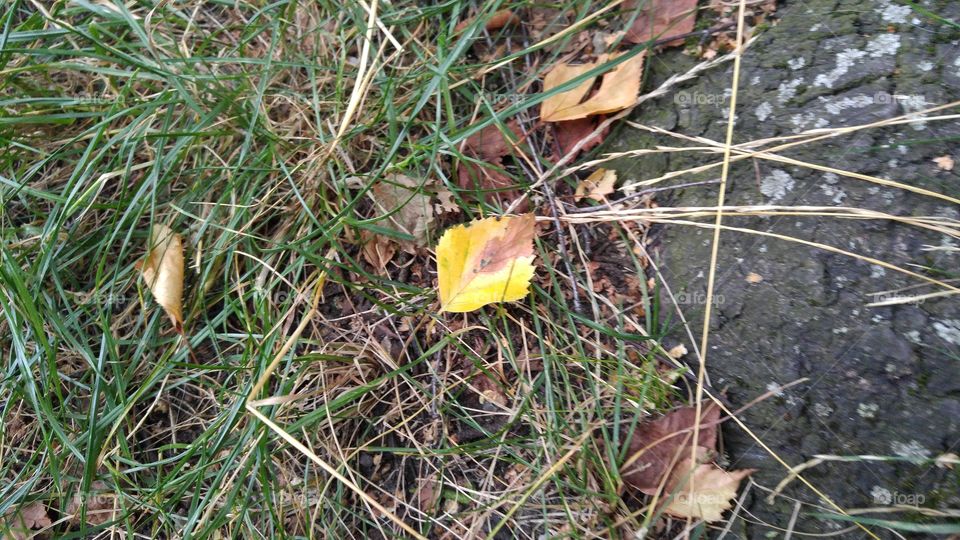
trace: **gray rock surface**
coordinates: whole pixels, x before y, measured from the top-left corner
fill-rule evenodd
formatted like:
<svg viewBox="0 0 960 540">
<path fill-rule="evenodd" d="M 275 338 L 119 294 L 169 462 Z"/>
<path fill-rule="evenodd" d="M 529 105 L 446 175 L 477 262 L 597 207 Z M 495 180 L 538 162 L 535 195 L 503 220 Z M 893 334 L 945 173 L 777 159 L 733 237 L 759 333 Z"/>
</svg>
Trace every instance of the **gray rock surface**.
<svg viewBox="0 0 960 540">
<path fill-rule="evenodd" d="M 916 279 L 858 260 L 789 241 L 738 232 L 722 233 L 708 365 L 714 388 L 724 388 L 735 407 L 802 376 L 811 379 L 749 410 L 741 416 L 752 432 L 789 464 L 798 465 L 820 454 L 888 456 L 896 461 L 827 462 L 804 471 L 804 477 L 845 509 L 918 502 L 927 508 L 960 508 L 960 474 L 925 460 L 949 452 L 960 453 L 960 300 L 955 296 L 895 307 L 865 308 L 877 292 L 918 283 Z M 894 1 L 810 0 L 780 6 L 780 23 L 766 30 L 743 59 L 735 142 L 790 135 L 806 129 L 864 124 L 960 99 L 960 30 Z M 960 162 L 958 121 L 918 121 L 909 124 L 862 131 L 785 151 L 784 156 L 897 181 L 960 197 L 960 166 L 952 172 L 939 169 L 932 159 L 949 153 Z M 908 216 L 935 215 L 960 219 L 960 210 L 950 202 L 815 170 L 763 160 L 744 160 L 731 167 L 726 203 L 733 205 L 763 204 L 849 206 Z M 960 277 L 960 252 L 924 250 L 924 246 L 956 246 L 956 239 L 887 221 L 777 216 L 726 218 L 724 223 L 831 245 L 944 279 Z M 803 502 L 794 528 L 799 533 L 832 533 L 850 525 L 810 516 L 829 508 L 813 491 L 796 481 L 770 505 L 761 487 L 774 488 L 787 472 L 744 431 L 729 423 L 723 430 L 730 467 L 760 469 L 728 538 L 782 538 L 798 500 Z M 636 112 L 633 121 L 722 142 L 732 65 L 708 74 Z M 671 224 L 660 228 L 658 254 L 670 285 L 688 301 L 681 306 L 699 338 L 712 230 Z M 621 159 L 614 166 L 625 184 L 719 159 L 680 153 Z M 623 126 L 602 149 L 608 152 L 689 143 Z M 659 55 L 650 63 L 651 89 L 671 74 L 687 70 L 696 60 L 676 52 Z M 715 205 L 718 190 L 699 186 L 658 199 L 663 207 Z M 953 21 L 960 20 L 958 2 L 920 2 L 926 10 Z M 913 511 L 868 516 L 920 523 L 950 521 L 924 517 Z M 719 178 L 720 169 L 683 177 L 673 182 Z M 862 530 L 850 530 L 839 538 L 868 538 Z M 893 537 L 888 531 L 871 526 L 878 538 Z M 750 272 L 763 277 L 759 284 L 746 281 Z"/>
</svg>

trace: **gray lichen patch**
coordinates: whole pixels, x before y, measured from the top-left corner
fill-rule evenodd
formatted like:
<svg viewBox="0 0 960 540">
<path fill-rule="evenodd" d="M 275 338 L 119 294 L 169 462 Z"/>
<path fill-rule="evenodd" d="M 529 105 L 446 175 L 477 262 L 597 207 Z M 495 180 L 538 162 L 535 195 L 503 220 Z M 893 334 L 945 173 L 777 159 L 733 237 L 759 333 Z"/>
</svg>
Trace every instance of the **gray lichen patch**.
<svg viewBox="0 0 960 540">
<path fill-rule="evenodd" d="M 793 189 L 795 183 L 793 178 L 785 171 L 781 169 L 775 169 L 761 180 L 760 189 L 761 193 L 773 201 L 781 199 L 789 192 Z"/>
</svg>

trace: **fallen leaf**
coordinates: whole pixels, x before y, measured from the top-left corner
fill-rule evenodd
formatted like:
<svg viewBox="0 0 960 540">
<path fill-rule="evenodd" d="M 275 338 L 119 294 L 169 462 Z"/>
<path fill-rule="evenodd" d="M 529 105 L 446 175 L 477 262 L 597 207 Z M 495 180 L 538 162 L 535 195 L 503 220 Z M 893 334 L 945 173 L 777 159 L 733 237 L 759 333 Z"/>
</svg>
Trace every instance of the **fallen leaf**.
<svg viewBox="0 0 960 540">
<path fill-rule="evenodd" d="M 934 460 L 937 467 L 951 469 L 953 469 L 955 464 L 960 463 L 960 458 L 957 454 L 953 453 L 945 453 L 940 455 Z"/>
<path fill-rule="evenodd" d="M 682 461 L 685 456 L 689 456 L 696 414 L 695 406 L 677 408 L 656 420 L 638 425 L 629 442 L 626 466 L 621 472 L 623 479 L 631 487 L 646 494 L 656 494 L 664 478 L 672 469 L 672 464 Z M 720 409 L 711 403 L 701 407 L 701 423 L 698 438 L 698 445 L 704 455 L 715 451 Z"/>
<path fill-rule="evenodd" d="M 711 463 L 696 465 L 691 474 L 691 460 L 688 456 L 674 468 L 663 497 L 671 497 L 662 511 L 675 517 L 701 519 L 710 522 L 721 520 L 723 512 L 731 508 L 730 501 L 736 496 L 741 480 L 752 473 L 753 469 L 738 470 L 728 472 Z"/>
<path fill-rule="evenodd" d="M 182 242 L 180 236 L 172 231 L 168 226 L 161 224 L 156 224 L 152 226 L 146 258 L 136 265 L 155 298 L 173 323 L 175 330 L 179 333 L 183 334 L 182 297 L 184 274 L 184 264 Z"/>
<path fill-rule="evenodd" d="M 361 238 L 364 243 L 361 249 L 361 253 L 366 261 L 372 265 L 376 269 L 381 271 L 385 269 L 388 262 L 395 256 L 397 249 L 397 245 L 385 236 L 379 235 L 367 230 L 361 230 Z"/>
<path fill-rule="evenodd" d="M 489 31 L 495 31 L 507 26 L 516 24 L 520 22 L 520 18 L 515 15 L 510 9 L 505 9 L 494 12 L 484 25 L 484 28 Z M 474 22 L 474 16 L 458 24 L 455 28 L 454 33 L 460 33 Z"/>
<path fill-rule="evenodd" d="M 593 95 L 587 96 L 594 83 L 594 79 L 588 79 L 572 89 L 552 95 L 541 103 L 540 116 L 543 121 L 554 122 L 578 119 L 594 115 L 616 112 L 634 104 L 640 91 L 640 79 L 645 53 L 642 52 L 619 64 L 603 75 L 599 89 Z M 545 93 L 605 63 L 603 58 L 594 63 L 576 65 L 559 64 L 544 77 L 543 92 Z M 623 54 L 609 58 L 614 60 Z"/>
<path fill-rule="evenodd" d="M 379 223 L 391 230 L 411 236 L 413 240 L 396 240 L 400 247 L 409 253 L 414 254 L 417 248 L 426 246 L 431 226 L 434 220 L 433 207 L 429 196 L 418 192 L 419 184 L 416 180 L 401 174 L 394 174 L 375 184 L 370 192 L 379 216 L 387 216 Z"/>
<path fill-rule="evenodd" d="M 467 138 L 464 144 L 464 152 L 488 161 L 493 161 L 510 154 L 513 147 L 498 124 L 492 124 Z M 521 135 L 518 122 L 514 119 L 504 124 L 516 139 L 520 139 Z"/>
<path fill-rule="evenodd" d="M 535 221 L 532 213 L 517 217 L 492 217 L 478 220 L 466 225 L 457 225 L 447 230 L 441 238 L 437 247 L 438 276 L 441 311 L 452 312 L 467 312 L 475 310 L 490 303 L 516 301 L 527 295 L 530 282 L 534 273 L 533 239 L 535 231 Z"/>
<path fill-rule="evenodd" d="M 593 132 L 606 117 L 602 115 L 553 123 L 555 136 L 560 153 L 559 159 L 571 152 L 578 143 L 592 134 Z M 587 152 L 602 143 L 611 128 L 607 126 L 598 136 L 588 141 L 573 157 L 581 153 Z"/>
<path fill-rule="evenodd" d="M 437 213 L 460 213 L 460 208 L 454 199 L 454 194 L 448 190 L 442 190 L 437 193 L 438 204 L 436 206 Z"/>
<path fill-rule="evenodd" d="M 953 158 L 949 155 L 943 155 L 932 160 L 940 169 L 947 171 L 952 171 L 954 167 L 954 162 Z"/>
<path fill-rule="evenodd" d="M 696 18 L 697 0 L 644 0 L 638 12 L 636 12 L 637 2 L 633 0 L 623 3 L 622 10 L 627 20 L 633 21 L 625 36 L 625 41 L 632 43 L 643 43 L 656 40 L 665 40 L 694 31 Z M 682 40 L 678 39 L 667 42 L 667 47 L 682 44 Z"/>
<path fill-rule="evenodd" d="M 581 118 L 587 115 L 560 118 L 566 110 L 575 109 L 584 99 L 590 91 L 594 84 L 595 78 L 587 78 L 578 85 L 568 90 L 558 93 L 547 98 L 541 103 L 540 114 L 542 121 L 553 121 L 568 120 L 572 118 Z M 598 63 L 572 64 L 561 63 L 557 65 L 544 76 L 543 94 L 589 72 L 597 67 Z"/>
<path fill-rule="evenodd" d="M 0 535 L 0 538 L 14 540 L 23 540 L 34 537 L 37 531 L 47 528 L 52 526 L 52 520 L 50 519 L 45 506 L 42 502 L 37 501 L 21 508 L 3 517 L 0 521 L 0 530 L 10 535 L 8 536 Z"/>
<path fill-rule="evenodd" d="M 615 191 L 615 185 L 617 178 L 615 171 L 601 168 L 595 171 L 577 185 L 574 198 L 578 202 L 585 197 L 601 202 L 605 200 L 605 197 Z"/>
<path fill-rule="evenodd" d="M 753 284 L 759 283 L 763 281 L 763 276 L 754 272 L 749 272 L 745 279 L 748 283 Z"/>
<path fill-rule="evenodd" d="M 486 198 L 491 201 L 499 195 L 505 198 L 513 198 L 517 195 L 513 190 L 503 190 L 515 184 L 514 180 L 503 171 L 504 164 L 503 158 L 511 153 L 513 146 L 495 124 L 482 129 L 477 133 L 467 138 L 464 144 L 463 153 L 481 163 L 467 160 L 460 160 L 458 167 L 458 183 L 464 190 L 480 190 L 487 191 Z M 519 140 L 521 136 L 518 123 L 513 120 L 506 124 L 507 129 Z"/>
<path fill-rule="evenodd" d="M 480 403 L 493 403 L 503 407 L 507 406 L 508 400 L 501 387 L 497 383 L 484 373 L 481 372 L 474 376 L 471 382 L 476 389 L 479 390 Z"/>
<path fill-rule="evenodd" d="M 80 523 L 80 510 L 82 506 L 86 506 L 86 523 L 91 526 L 97 526 L 116 519 L 118 512 L 116 497 L 105 482 L 99 480 L 92 482 L 90 491 L 83 496 L 77 492 L 67 505 L 66 512 L 71 515 L 70 522 L 76 525 Z"/>
<path fill-rule="evenodd" d="M 668 356 L 674 359 L 679 359 L 688 354 L 688 351 L 684 344 L 678 344 L 667 351 Z"/>
<path fill-rule="evenodd" d="M 428 514 L 432 514 L 436 508 L 440 496 L 442 492 L 441 485 L 436 479 L 429 477 L 419 478 L 419 485 L 417 489 L 417 498 L 420 510 Z"/>
</svg>

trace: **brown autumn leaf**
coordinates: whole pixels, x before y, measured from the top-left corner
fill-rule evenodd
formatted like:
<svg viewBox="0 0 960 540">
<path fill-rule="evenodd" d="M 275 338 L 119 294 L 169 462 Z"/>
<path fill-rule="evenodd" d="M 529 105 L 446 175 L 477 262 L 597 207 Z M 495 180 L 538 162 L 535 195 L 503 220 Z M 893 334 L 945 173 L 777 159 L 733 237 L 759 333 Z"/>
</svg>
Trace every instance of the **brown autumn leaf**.
<svg viewBox="0 0 960 540">
<path fill-rule="evenodd" d="M 632 43 L 643 43 L 656 40 L 668 39 L 674 36 L 679 36 L 693 31 L 696 20 L 697 0 L 644 0 L 637 13 L 637 1 L 629 0 L 623 4 L 622 12 L 626 21 L 633 21 L 625 36 L 625 41 Z M 682 44 L 682 39 L 677 39 L 666 43 L 667 46 L 676 46 Z"/>
<path fill-rule="evenodd" d="M 361 253 L 365 260 L 373 266 L 376 270 L 383 271 L 386 267 L 387 263 L 395 256 L 397 249 L 397 244 L 393 242 L 387 237 L 373 233 L 372 231 L 362 230 L 360 234 L 363 245 L 361 249 Z"/>
<path fill-rule="evenodd" d="M 428 515 L 434 512 L 439 501 L 442 490 L 441 484 L 435 479 L 431 477 L 423 477 L 418 480 L 418 486 L 416 492 L 417 499 L 419 504 L 419 509 Z"/>
<path fill-rule="evenodd" d="M 754 472 L 754 469 L 725 471 L 712 463 L 699 464 L 691 470 L 691 460 L 688 456 L 674 468 L 664 491 L 664 498 L 673 497 L 668 499 L 663 509 L 666 514 L 681 518 L 703 519 L 708 522 L 723 520 L 723 512 L 731 508 L 731 500 L 735 497 L 742 479 Z"/>
<path fill-rule="evenodd" d="M 588 96 L 595 80 L 589 79 L 569 90 L 552 95 L 541 103 L 540 113 L 541 121 L 554 122 L 573 120 L 601 114 L 616 112 L 634 104 L 640 91 L 641 74 L 645 52 L 641 52 L 617 65 L 603 75 L 599 89 L 593 94 Z M 576 65 L 566 64 L 557 64 L 545 77 L 543 83 L 543 92 L 545 93 L 607 62 L 607 58 L 603 57 L 594 63 Z M 626 53 L 608 58 L 613 61 Z"/>
<path fill-rule="evenodd" d="M 85 520 L 88 526 L 96 526 L 114 520 L 119 512 L 116 494 L 111 490 L 105 482 L 98 480 L 91 483 L 91 491 L 83 496 L 77 492 L 67 505 L 66 512 L 71 515 L 70 522 L 77 526 L 80 522 L 80 510 L 82 506 L 86 506 Z"/>
<path fill-rule="evenodd" d="M 655 494 L 660 486 L 663 479 L 672 469 L 672 465 L 689 457 L 696 412 L 695 407 L 690 406 L 676 409 L 653 421 L 640 424 L 634 431 L 628 447 L 628 457 L 625 470 L 621 471 L 624 480 L 628 486 L 647 494 Z M 701 423 L 698 438 L 699 453 L 706 454 L 715 452 L 717 437 L 717 424 L 720 414 L 719 408 L 713 402 L 703 406 L 701 410 Z"/>
<path fill-rule="evenodd" d="M 435 212 L 439 214 L 444 213 L 458 213 L 462 210 L 454 199 L 454 193 L 445 189 L 437 192 L 437 200 L 438 202 L 435 206 Z"/>
<path fill-rule="evenodd" d="M 573 150 L 577 143 L 591 135 L 604 119 L 604 114 L 590 117 L 553 123 L 555 137 L 560 153 L 558 160 Z M 574 156 L 587 152 L 602 143 L 609 131 L 611 126 L 607 126 L 598 136 L 588 141 Z"/>
<path fill-rule="evenodd" d="M 578 202 L 584 198 L 589 198 L 599 202 L 604 201 L 607 195 L 612 194 L 615 190 L 615 184 L 617 180 L 617 176 L 615 171 L 601 168 L 595 171 L 577 185 L 574 198 Z"/>
<path fill-rule="evenodd" d="M 417 191 L 421 185 L 415 180 L 402 174 L 393 174 L 375 184 L 369 193 L 374 202 L 377 214 L 386 217 L 377 224 L 400 233 L 412 236 L 413 240 L 395 240 L 404 251 L 413 254 L 418 248 L 426 245 L 429 237 L 429 233 L 434 220 L 433 209 L 430 197 Z"/>
<path fill-rule="evenodd" d="M 154 224 L 152 228 L 146 257 L 136 264 L 154 297 L 164 310 L 172 322 L 176 331 L 183 334 L 182 298 L 184 274 L 184 263 L 181 237 L 164 224 Z"/>
<path fill-rule="evenodd" d="M 481 404 L 486 403 L 493 403 L 502 407 L 507 407 L 508 399 L 502 388 L 496 382 L 483 372 L 480 372 L 473 377 L 471 383 L 479 392 L 479 396 Z"/>
<path fill-rule="evenodd" d="M 587 78 L 575 87 L 547 98 L 541 103 L 540 114 L 542 120 L 547 121 L 568 120 L 572 118 L 560 118 L 566 110 L 573 109 L 579 105 L 589 93 L 593 86 L 595 78 Z M 543 87 L 543 94 L 559 86 L 585 74 L 597 67 L 598 63 L 570 64 L 562 63 L 557 65 L 544 76 Z M 582 118 L 588 115 L 572 117 L 575 118 Z"/>
<path fill-rule="evenodd" d="M 507 8 L 493 13 L 483 26 L 488 31 L 495 31 L 510 25 L 514 25 L 520 23 L 520 18 Z M 459 23 L 455 28 L 454 33 L 457 34 L 463 31 L 474 22 L 474 16 Z"/>
<path fill-rule="evenodd" d="M 52 521 L 49 516 L 45 505 L 41 501 L 37 501 L 13 511 L 4 516 L 0 517 L 0 530 L 7 535 L 0 534 L 0 538 L 7 540 L 24 540 L 35 537 L 37 532 L 52 526 Z"/>
<path fill-rule="evenodd" d="M 463 146 L 463 154 L 477 161 L 461 160 L 458 166 L 458 185 L 465 190 L 486 190 L 486 198 L 491 201 L 500 196 L 508 200 L 517 196 L 516 190 L 503 190 L 515 184 L 514 180 L 502 170 L 504 165 L 503 158 L 510 155 L 513 147 L 495 123 L 468 137 Z M 519 125 L 515 119 L 507 122 L 506 127 L 517 139 L 521 138 Z"/>
</svg>

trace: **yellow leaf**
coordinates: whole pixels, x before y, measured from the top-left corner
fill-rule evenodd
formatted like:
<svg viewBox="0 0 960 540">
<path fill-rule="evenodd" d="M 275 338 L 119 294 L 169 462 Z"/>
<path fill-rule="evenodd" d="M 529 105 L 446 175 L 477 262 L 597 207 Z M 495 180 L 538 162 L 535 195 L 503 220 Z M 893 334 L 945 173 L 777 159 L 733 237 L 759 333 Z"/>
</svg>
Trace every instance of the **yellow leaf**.
<svg viewBox="0 0 960 540">
<path fill-rule="evenodd" d="M 954 162 L 953 158 L 949 155 L 945 155 L 933 159 L 933 162 L 941 169 L 947 171 L 952 171 L 954 167 Z"/>
<path fill-rule="evenodd" d="M 597 93 L 582 101 L 594 84 L 590 79 L 570 90 L 550 96 L 541 103 L 541 121 L 554 122 L 578 119 L 589 116 L 614 112 L 627 108 L 635 103 L 640 90 L 640 79 L 645 53 L 640 53 L 618 65 L 604 75 Z M 599 62 L 577 65 L 559 64 L 544 77 L 543 92 L 545 93 L 605 63 L 602 58 Z"/>
<path fill-rule="evenodd" d="M 545 121 L 552 121 L 556 117 L 563 115 L 565 111 L 576 107 L 583 99 L 593 86 L 594 78 L 588 78 L 584 82 L 572 89 L 549 97 L 541 103 L 541 119 Z M 576 65 L 568 64 L 559 64 L 545 75 L 543 85 L 544 93 L 567 82 L 576 78 L 597 67 L 596 62 Z"/>
<path fill-rule="evenodd" d="M 664 509 L 665 513 L 682 518 L 702 519 L 709 522 L 721 520 L 723 512 L 731 508 L 730 502 L 736 495 L 741 480 L 753 472 L 753 469 L 739 470 L 727 472 L 711 463 L 697 465 L 691 475 L 690 458 L 686 458 L 673 469 L 665 494 L 673 497 Z"/>
<path fill-rule="evenodd" d="M 437 249 L 438 276 L 441 311 L 462 313 L 472 311 L 490 303 L 516 301 L 527 295 L 530 282 L 534 273 L 533 258 L 534 215 L 528 214 L 518 217 L 485 218 L 466 225 L 458 225 L 448 229 L 440 239 Z"/>
<path fill-rule="evenodd" d="M 585 179 L 578 184 L 575 194 L 575 200 L 579 202 L 582 198 L 587 197 L 599 202 L 603 201 L 605 197 L 615 191 L 615 185 L 617 178 L 615 171 L 600 168 L 595 171 Z"/>
<path fill-rule="evenodd" d="M 183 249 L 180 236 L 165 225 L 156 224 L 152 227 L 147 254 L 144 260 L 136 264 L 156 300 L 165 311 L 174 325 L 175 330 L 179 333 L 183 333 L 182 298 L 184 271 Z"/>
</svg>

